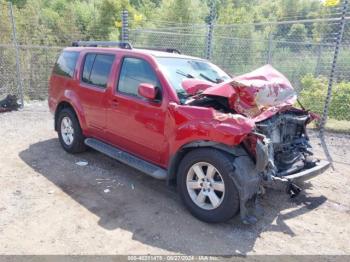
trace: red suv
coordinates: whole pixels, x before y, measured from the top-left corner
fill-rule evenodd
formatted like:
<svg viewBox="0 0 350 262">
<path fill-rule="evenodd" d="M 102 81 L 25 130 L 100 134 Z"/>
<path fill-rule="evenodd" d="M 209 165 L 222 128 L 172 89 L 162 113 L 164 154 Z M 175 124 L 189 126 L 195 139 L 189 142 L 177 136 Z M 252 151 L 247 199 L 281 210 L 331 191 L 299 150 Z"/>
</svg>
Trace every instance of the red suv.
<svg viewBox="0 0 350 262">
<path fill-rule="evenodd" d="M 207 222 L 219 222 L 228 220 L 239 212 L 244 223 L 256 223 L 256 197 L 265 184 L 283 183 L 291 195 L 295 195 L 301 190 L 293 181 L 307 179 L 325 170 L 330 163 L 313 159 L 305 126 L 317 116 L 307 111 L 293 106 L 297 98 L 291 84 L 284 76 L 268 65 L 247 74 L 233 78 L 218 67 L 208 61 L 199 58 L 182 55 L 174 49 L 161 50 L 135 49 L 128 43 L 112 42 L 75 42 L 73 46 L 63 50 L 54 67 L 50 81 L 49 94 L 49 107 L 54 116 L 56 129 L 62 146 L 68 153 L 79 153 L 90 147 L 158 179 L 164 179 L 170 184 L 176 184 L 184 204 L 195 217 Z"/>
</svg>

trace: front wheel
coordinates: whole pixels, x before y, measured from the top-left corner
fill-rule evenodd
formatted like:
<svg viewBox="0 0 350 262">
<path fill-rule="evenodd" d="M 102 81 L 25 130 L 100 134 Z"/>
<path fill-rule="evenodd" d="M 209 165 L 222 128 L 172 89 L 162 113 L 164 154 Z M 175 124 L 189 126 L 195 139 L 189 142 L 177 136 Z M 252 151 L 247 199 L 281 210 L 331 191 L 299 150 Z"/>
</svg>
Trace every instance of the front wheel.
<svg viewBox="0 0 350 262">
<path fill-rule="evenodd" d="M 238 191 L 233 181 L 230 176 L 234 175 L 235 170 L 232 164 L 233 158 L 220 150 L 204 148 L 206 149 L 198 149 L 188 153 L 181 162 L 177 178 L 177 183 L 180 195 L 185 205 L 194 216 L 203 221 L 213 223 L 226 221 L 234 216 L 239 211 L 239 196 Z"/>
</svg>

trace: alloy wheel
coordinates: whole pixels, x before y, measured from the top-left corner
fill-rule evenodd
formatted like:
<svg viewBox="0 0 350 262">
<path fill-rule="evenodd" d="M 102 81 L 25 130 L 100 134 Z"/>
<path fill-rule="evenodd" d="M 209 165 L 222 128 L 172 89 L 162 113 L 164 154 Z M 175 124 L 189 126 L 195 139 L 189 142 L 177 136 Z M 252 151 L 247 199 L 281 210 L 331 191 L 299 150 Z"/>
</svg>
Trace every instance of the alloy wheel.
<svg viewBox="0 0 350 262">
<path fill-rule="evenodd" d="M 62 118 L 61 123 L 61 135 L 63 140 L 65 144 L 69 146 L 72 145 L 74 138 L 74 130 L 72 120 L 68 117 L 66 116 Z"/>
<path fill-rule="evenodd" d="M 211 164 L 206 162 L 199 162 L 192 165 L 189 169 L 187 174 L 186 183 L 187 190 L 193 202 L 198 206 L 203 209 L 210 210 L 214 209 L 220 206 L 224 198 L 225 192 L 225 186 L 224 181 L 221 175 L 217 169 Z"/>
</svg>

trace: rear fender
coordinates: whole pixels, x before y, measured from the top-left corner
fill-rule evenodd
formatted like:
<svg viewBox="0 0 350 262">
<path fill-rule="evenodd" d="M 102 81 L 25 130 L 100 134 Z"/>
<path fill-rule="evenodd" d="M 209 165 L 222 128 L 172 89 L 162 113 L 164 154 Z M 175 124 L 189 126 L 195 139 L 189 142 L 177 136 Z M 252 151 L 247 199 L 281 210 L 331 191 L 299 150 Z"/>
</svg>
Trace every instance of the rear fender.
<svg viewBox="0 0 350 262">
<path fill-rule="evenodd" d="M 55 111 L 55 129 L 57 130 L 56 122 L 57 120 L 58 113 L 62 105 L 62 104 L 66 104 L 68 103 L 73 109 L 79 121 L 81 127 L 83 131 L 86 130 L 87 127 L 85 115 L 83 107 L 77 95 L 74 91 L 70 90 L 65 90 L 65 91 L 60 102 L 59 102 Z"/>
</svg>

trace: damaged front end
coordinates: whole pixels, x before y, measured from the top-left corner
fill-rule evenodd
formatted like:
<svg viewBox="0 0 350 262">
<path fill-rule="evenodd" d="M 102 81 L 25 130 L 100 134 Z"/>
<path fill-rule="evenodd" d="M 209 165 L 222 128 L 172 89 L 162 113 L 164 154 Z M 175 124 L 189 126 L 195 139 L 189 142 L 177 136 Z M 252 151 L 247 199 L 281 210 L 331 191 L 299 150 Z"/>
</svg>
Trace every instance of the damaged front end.
<svg viewBox="0 0 350 262">
<path fill-rule="evenodd" d="M 298 100 L 294 89 L 288 79 L 270 65 L 266 65 L 258 69 L 247 74 L 239 76 L 225 82 L 213 85 L 206 85 L 200 82 L 197 84 L 200 88 L 195 88 L 186 81 L 185 86 L 187 91 L 198 90 L 202 91 L 192 97 L 187 104 L 191 105 L 209 107 L 226 114 L 241 115 L 251 120 L 256 124 L 253 133 L 249 134 L 243 142 L 246 149 L 256 161 L 257 170 L 262 173 L 264 180 L 269 181 L 277 180 L 284 181 L 291 181 L 297 179 L 306 179 L 328 167 L 327 163 L 313 158 L 313 155 L 305 127 L 317 117 L 308 111 L 294 107 L 293 104 Z"/>
<path fill-rule="evenodd" d="M 327 169 L 330 164 L 326 161 L 322 161 L 314 158 L 307 133 L 306 127 L 316 116 L 308 111 L 294 107 L 293 104 L 297 102 L 297 97 L 291 84 L 283 75 L 269 65 L 267 65 L 250 73 L 236 77 L 228 81 L 206 87 L 202 82 L 197 90 L 202 90 L 191 97 L 187 104 L 189 105 L 209 107 L 224 114 L 241 115 L 253 121 L 255 126 L 251 132 L 245 137 L 241 143 L 255 164 L 254 168 L 248 167 L 246 162 L 238 163 L 240 170 L 247 169 L 246 176 L 253 175 L 260 178 L 258 186 L 252 186 L 250 191 L 241 196 L 241 217 L 244 223 L 253 223 L 256 211 L 256 196 L 260 187 L 266 186 L 279 187 L 283 186 L 288 194 L 294 198 L 301 190 L 294 182 L 309 179 Z"/>
<path fill-rule="evenodd" d="M 293 182 L 307 180 L 319 174 L 329 167 L 328 161 L 321 161 L 313 157 L 313 155 L 306 130 L 306 126 L 311 120 L 312 116 L 306 111 L 293 108 L 291 109 L 277 114 L 272 117 L 260 122 L 256 123 L 255 133 L 248 135 L 243 143 L 247 149 L 254 156 L 257 170 L 261 175 L 263 179 L 264 185 L 273 186 L 285 186 L 287 192 L 293 197 L 297 195 L 301 190 Z M 252 147 L 255 143 L 255 148 Z"/>
</svg>

